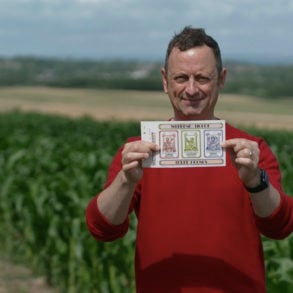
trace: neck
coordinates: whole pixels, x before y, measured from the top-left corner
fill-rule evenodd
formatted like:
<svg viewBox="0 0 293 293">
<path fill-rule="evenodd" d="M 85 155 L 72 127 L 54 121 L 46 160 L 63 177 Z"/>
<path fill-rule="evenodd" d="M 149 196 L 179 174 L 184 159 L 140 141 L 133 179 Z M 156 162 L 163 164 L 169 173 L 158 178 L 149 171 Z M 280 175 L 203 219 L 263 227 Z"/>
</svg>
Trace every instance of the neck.
<svg viewBox="0 0 293 293">
<path fill-rule="evenodd" d="M 186 116 L 185 120 L 184 118 L 182 119 L 181 117 L 177 117 L 175 116 L 170 119 L 170 121 L 189 121 L 194 120 L 192 121 L 203 120 L 218 120 L 220 119 L 213 115 L 209 118 L 210 117 L 200 118 L 202 117 L 192 118 L 194 117 L 188 118 Z"/>
</svg>

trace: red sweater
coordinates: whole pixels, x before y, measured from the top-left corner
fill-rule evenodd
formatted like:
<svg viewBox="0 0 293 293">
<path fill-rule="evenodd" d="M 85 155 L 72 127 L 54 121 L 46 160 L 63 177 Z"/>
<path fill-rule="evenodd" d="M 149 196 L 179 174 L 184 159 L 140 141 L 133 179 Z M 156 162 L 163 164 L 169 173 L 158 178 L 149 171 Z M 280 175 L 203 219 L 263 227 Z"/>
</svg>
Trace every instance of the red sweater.
<svg viewBox="0 0 293 293">
<path fill-rule="evenodd" d="M 280 239 L 285 237 L 293 231 L 293 199 L 283 192 L 280 183 L 280 171 L 275 157 L 268 146 L 262 139 L 251 136 L 227 124 L 226 129 L 226 138 L 247 138 L 258 142 L 261 152 L 259 165 L 268 172 L 271 184 L 278 189 L 281 195 L 281 204 L 270 217 L 264 218 L 257 217 L 253 212 L 248 194 L 238 176 L 237 171 L 227 154 L 227 167 L 193 168 L 159 168 L 145 169 L 143 177 L 137 188 L 130 208 L 130 212 L 134 209 L 138 219 L 135 266 L 137 293 L 145 293 L 232 292 L 265 293 L 265 278 L 263 252 L 260 237 L 261 233 L 271 238 Z M 90 201 L 86 213 L 88 229 L 97 240 L 106 241 L 111 241 L 123 236 L 128 230 L 129 219 L 119 226 L 115 226 L 108 222 L 98 210 L 95 197 Z M 121 168 L 121 147 L 111 165 L 106 186 L 111 183 Z M 137 137 L 129 140 L 141 139 Z"/>
</svg>

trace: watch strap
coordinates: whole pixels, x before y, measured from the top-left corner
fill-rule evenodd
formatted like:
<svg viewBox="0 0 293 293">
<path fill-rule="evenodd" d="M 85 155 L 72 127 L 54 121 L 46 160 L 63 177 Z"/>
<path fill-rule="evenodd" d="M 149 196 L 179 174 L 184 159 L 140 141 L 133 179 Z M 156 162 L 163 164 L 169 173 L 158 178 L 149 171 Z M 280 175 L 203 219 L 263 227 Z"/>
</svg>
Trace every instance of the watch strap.
<svg viewBox="0 0 293 293">
<path fill-rule="evenodd" d="M 260 184 L 257 186 L 252 188 L 245 186 L 246 190 L 250 193 L 257 193 L 262 191 L 269 187 L 269 177 L 266 171 L 262 169 L 260 169 Z"/>
</svg>

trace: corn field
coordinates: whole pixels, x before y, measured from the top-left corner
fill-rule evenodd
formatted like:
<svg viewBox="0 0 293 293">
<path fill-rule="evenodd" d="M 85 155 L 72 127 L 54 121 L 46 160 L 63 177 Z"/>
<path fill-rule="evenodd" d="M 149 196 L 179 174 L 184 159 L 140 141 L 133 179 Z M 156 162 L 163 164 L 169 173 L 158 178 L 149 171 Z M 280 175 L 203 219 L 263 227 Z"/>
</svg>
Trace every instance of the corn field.
<svg viewBox="0 0 293 293">
<path fill-rule="evenodd" d="M 46 276 L 48 282 L 63 292 L 73 293 L 82 292 L 114 293 L 134 292 L 134 269 L 135 217 L 132 218 L 132 225 L 126 237 L 112 243 L 97 242 L 90 236 L 85 224 L 85 208 L 90 198 L 100 191 L 105 181 L 108 167 L 114 154 L 127 137 L 139 134 L 139 123 L 97 122 L 87 118 L 75 120 L 67 118 L 30 113 L 11 112 L 0 115 L 0 256 L 25 264 L 40 274 Z M 293 235 L 284 240 L 276 241 L 263 238 L 266 260 L 268 292 L 293 292 Z M 280 161 L 285 191 L 293 196 L 293 133 L 250 129 L 251 133 L 263 136 L 270 145 Z"/>
</svg>

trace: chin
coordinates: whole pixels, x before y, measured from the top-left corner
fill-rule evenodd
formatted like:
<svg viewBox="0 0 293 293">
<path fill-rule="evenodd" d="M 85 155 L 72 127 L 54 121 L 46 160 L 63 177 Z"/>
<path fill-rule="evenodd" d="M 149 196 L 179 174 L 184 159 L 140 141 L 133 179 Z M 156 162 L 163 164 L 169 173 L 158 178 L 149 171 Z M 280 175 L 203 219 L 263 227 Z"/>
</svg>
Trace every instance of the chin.
<svg viewBox="0 0 293 293">
<path fill-rule="evenodd" d="M 186 115 L 182 115 L 184 116 L 180 115 L 179 117 L 180 119 L 178 120 L 202 120 L 201 116 L 200 115 L 196 115 L 192 114 L 193 115 L 188 114 Z"/>
<path fill-rule="evenodd" d="M 187 118 L 189 119 L 187 120 L 193 120 L 198 119 L 203 116 L 202 113 L 193 111 L 188 111 L 185 113 L 182 114 Z"/>
<path fill-rule="evenodd" d="M 183 114 L 183 116 L 180 115 L 180 117 L 181 117 L 185 118 L 181 120 L 209 120 L 210 118 L 206 115 L 205 115 L 202 113 L 185 113 L 187 114 Z"/>
</svg>

